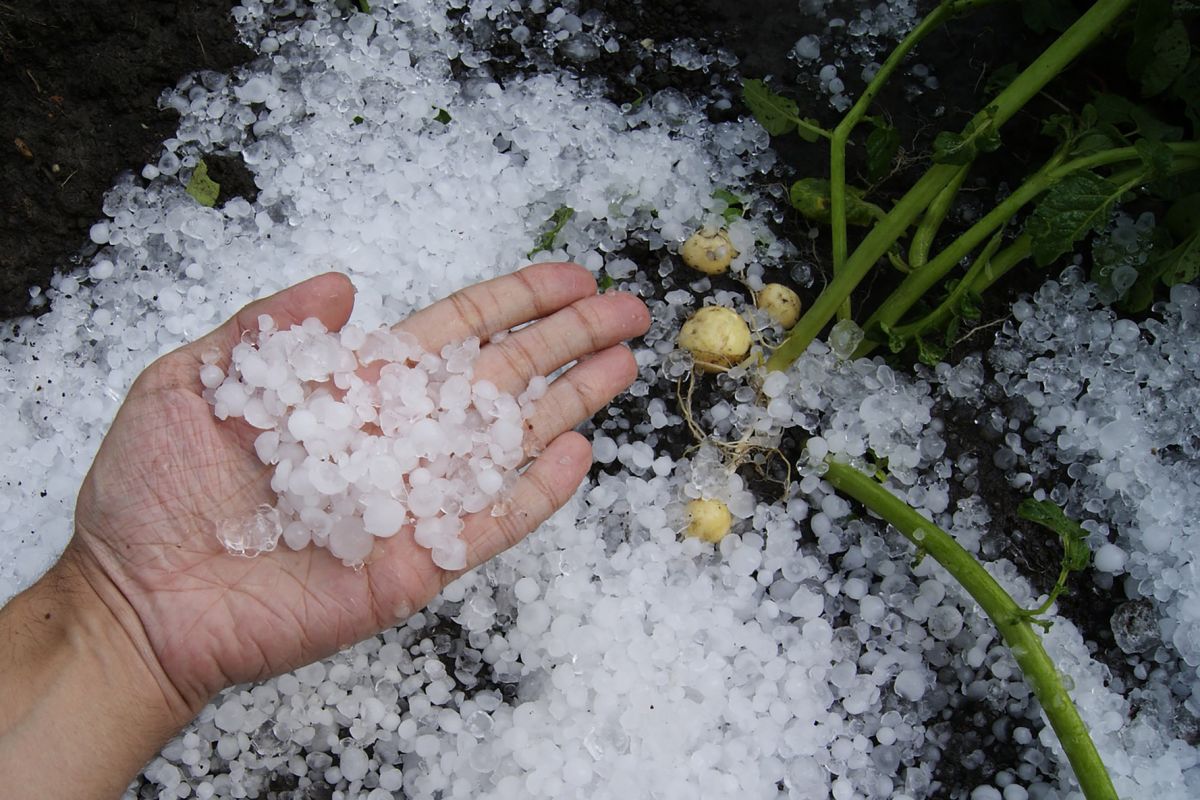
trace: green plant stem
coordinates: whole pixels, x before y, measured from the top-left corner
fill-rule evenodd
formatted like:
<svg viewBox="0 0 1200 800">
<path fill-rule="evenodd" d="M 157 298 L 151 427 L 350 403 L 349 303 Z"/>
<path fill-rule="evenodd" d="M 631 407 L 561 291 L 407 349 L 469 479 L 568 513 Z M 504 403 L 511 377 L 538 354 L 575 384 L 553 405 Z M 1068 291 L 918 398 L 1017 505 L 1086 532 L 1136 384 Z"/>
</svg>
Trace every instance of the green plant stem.
<svg viewBox="0 0 1200 800">
<path fill-rule="evenodd" d="M 1002 241 L 1002 231 L 997 231 L 992 240 L 974 261 L 966 274 L 935 310 L 915 322 L 895 327 L 892 332 L 906 339 L 921 335 L 928 330 L 935 329 L 945 323 L 953 316 L 958 304 L 968 291 L 973 290 L 975 283 L 995 257 Z M 1024 235 L 1026 255 L 1030 246 L 1029 237 Z M 859 350 L 865 349 L 861 346 L 855 353 L 855 357 L 859 357 Z"/>
<path fill-rule="evenodd" d="M 927 262 L 931 246 L 945 218 L 949 212 L 969 171 L 970 165 L 963 165 L 955 176 L 942 190 L 926 210 L 915 230 L 911 239 L 908 262 L 910 270 L 921 269 Z"/>
<path fill-rule="evenodd" d="M 830 153 L 830 208 L 833 243 L 833 272 L 836 277 L 846 262 L 848 251 L 846 163 L 846 149 L 853 130 L 867 115 L 876 96 L 915 46 L 945 21 L 967 10 L 989 4 L 996 0 L 946 0 L 933 9 L 896 47 L 870 81 L 854 105 L 832 131 Z M 848 319 L 852 315 L 848 293 L 837 310 L 839 318 Z"/>
<path fill-rule="evenodd" d="M 896 204 L 886 217 L 870 231 L 829 284 L 766 363 L 769 370 L 783 370 L 795 360 L 821 331 L 861 280 L 958 172 L 959 166 L 938 164 L 930 168 Z M 976 132 L 986 125 L 1001 126 L 1016 113 L 1052 79 L 1062 71 L 1127 9 L 1134 0 L 1099 0 L 1052 44 L 963 129 Z"/>
<path fill-rule="evenodd" d="M 1116 792 L 1088 731 L 1061 680 L 1059 673 L 1029 620 L 1028 615 L 968 551 L 960 546 L 951 536 L 915 511 L 878 482 L 849 465 L 826 458 L 827 471 L 823 478 L 839 491 L 857 500 L 897 529 L 921 551 L 936 559 L 974 599 L 995 624 L 1021 669 L 1065 751 L 1087 800 L 1117 800 Z"/>
<path fill-rule="evenodd" d="M 952 293 L 933 311 L 916 322 L 894 328 L 895 333 L 907 338 L 923 334 L 929 330 L 935 330 L 948 323 L 954 312 L 955 305 L 967 290 L 979 295 L 1032 253 L 1032 238 L 1023 233 L 1005 248 L 994 255 L 985 252 L 975 263 Z M 864 341 L 853 357 L 864 357 L 874 350 L 876 343 Z"/>
<path fill-rule="evenodd" d="M 1133 161 L 1140 161 L 1140 156 L 1135 147 L 1123 147 L 1092 154 L 1063 163 L 1057 154 L 1012 193 L 921 269 L 911 272 L 862 326 L 869 334 L 883 325 L 893 326 L 932 286 L 944 277 L 988 237 L 1014 217 L 1022 208 L 1055 183 L 1078 171 Z M 1200 142 L 1168 143 L 1176 158 L 1172 165 L 1174 171 L 1190 169 L 1194 159 L 1200 157 Z M 1145 181 L 1146 173 L 1141 167 L 1109 177 L 1111 181 L 1121 187 L 1121 194 Z M 854 356 L 860 357 L 874 348 L 865 340 Z"/>
</svg>

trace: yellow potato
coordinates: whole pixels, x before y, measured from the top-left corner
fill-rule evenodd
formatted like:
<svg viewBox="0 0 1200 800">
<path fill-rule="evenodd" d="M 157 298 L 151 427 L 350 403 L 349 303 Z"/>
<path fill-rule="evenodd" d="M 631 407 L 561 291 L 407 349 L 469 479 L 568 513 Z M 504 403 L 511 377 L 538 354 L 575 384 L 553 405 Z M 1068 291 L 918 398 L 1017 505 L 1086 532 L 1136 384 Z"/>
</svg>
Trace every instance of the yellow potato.
<svg viewBox="0 0 1200 800">
<path fill-rule="evenodd" d="M 791 329 L 799 319 L 802 307 L 799 296 L 790 288 L 781 284 L 772 283 L 765 286 L 757 295 L 757 302 L 758 306 L 785 329 Z"/>
<path fill-rule="evenodd" d="M 704 371 L 715 372 L 736 365 L 746 357 L 751 345 L 751 336 L 748 325 L 737 313 L 727 307 L 709 306 L 699 310 L 685 322 L 680 331 L 677 341 L 679 346 L 691 352 L 697 367 Z"/>
<path fill-rule="evenodd" d="M 738 255 L 726 231 L 702 228 L 686 240 L 679 253 L 686 265 L 708 275 L 715 275 L 725 272 L 734 258 Z"/>
<path fill-rule="evenodd" d="M 694 499 L 687 504 L 688 526 L 685 534 L 713 543 L 718 543 L 729 532 L 732 522 L 732 518 L 727 506 L 723 501 L 709 499 Z"/>
</svg>

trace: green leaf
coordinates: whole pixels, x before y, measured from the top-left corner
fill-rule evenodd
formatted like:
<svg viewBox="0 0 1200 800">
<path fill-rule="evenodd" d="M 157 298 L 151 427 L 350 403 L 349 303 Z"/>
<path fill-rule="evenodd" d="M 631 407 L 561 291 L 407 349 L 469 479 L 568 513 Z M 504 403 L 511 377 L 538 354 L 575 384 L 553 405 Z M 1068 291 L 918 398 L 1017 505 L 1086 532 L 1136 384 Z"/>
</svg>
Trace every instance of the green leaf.
<svg viewBox="0 0 1200 800">
<path fill-rule="evenodd" d="M 1146 108 L 1118 95 L 1103 93 L 1095 96 L 1091 105 L 1095 112 L 1098 126 L 1109 125 L 1121 132 L 1118 139 L 1138 134 L 1148 139 L 1167 142 L 1178 141 L 1182 138 L 1183 131 L 1180 127 L 1167 124 Z"/>
<path fill-rule="evenodd" d="M 886 323 L 880 323 L 880 331 L 887 337 L 888 346 L 891 352 L 895 353 L 899 353 L 903 351 L 907 345 L 907 339 L 896 331 L 892 326 Z"/>
<path fill-rule="evenodd" d="M 616 285 L 614 280 L 609 274 L 602 274 L 598 282 L 598 289 L 602 292 L 612 288 Z"/>
<path fill-rule="evenodd" d="M 567 206 L 560 206 L 552 215 L 547 222 L 551 227 L 538 238 L 534 247 L 526 256 L 531 257 L 538 252 L 553 250 L 555 239 L 575 213 L 574 209 Z"/>
<path fill-rule="evenodd" d="M 1143 96 L 1150 97 L 1162 93 L 1183 73 L 1188 64 L 1191 54 L 1191 46 L 1186 26 L 1177 19 L 1155 38 L 1152 61 L 1140 72 L 1141 89 Z"/>
<path fill-rule="evenodd" d="M 757 121 L 770 135 L 779 135 L 794 129 L 799 115 L 799 110 L 796 102 L 772 92 L 763 81 L 756 79 L 743 81 L 743 99 Z"/>
<path fill-rule="evenodd" d="M 1157 180 L 1166 176 L 1169 172 L 1173 160 L 1172 153 L 1169 147 L 1161 142 L 1142 138 L 1135 142 L 1134 147 L 1147 170 L 1149 180 Z"/>
<path fill-rule="evenodd" d="M 1140 0 L 1137 4 L 1136 13 L 1132 25 L 1133 37 L 1126 56 L 1126 69 L 1131 78 L 1139 80 L 1146 69 L 1155 60 L 1156 41 L 1161 33 L 1172 20 L 1171 6 L 1173 0 Z"/>
<path fill-rule="evenodd" d="M 1196 231 L 1176 247 L 1164 255 L 1161 267 L 1161 280 L 1167 286 L 1171 286 L 1181 283 L 1188 283 L 1200 276 L 1200 231 Z"/>
<path fill-rule="evenodd" d="M 1075 10 L 1069 0 L 1021 0 L 1022 16 L 1026 25 L 1036 33 L 1040 34 L 1050 31 L 1063 32 L 1074 22 L 1076 16 Z"/>
<path fill-rule="evenodd" d="M 740 197 L 727 189 L 719 188 L 713 192 L 712 197 L 725 203 L 727 207 L 722 213 L 722 216 L 727 223 L 742 217 L 744 213 L 744 200 Z"/>
<path fill-rule="evenodd" d="M 961 318 L 958 316 L 952 316 L 947 324 L 943 339 L 944 344 L 947 349 L 952 348 L 958 338 L 961 327 Z"/>
<path fill-rule="evenodd" d="M 220 190 L 220 185 L 209 177 L 207 166 L 204 161 L 200 160 L 195 167 L 186 187 L 187 194 L 191 196 L 202 206 L 211 207 L 215 206 Z"/>
<path fill-rule="evenodd" d="M 451 122 L 452 118 L 448 111 L 439 107 L 433 120 L 444 125 Z"/>
<path fill-rule="evenodd" d="M 1017 510 L 1019 516 L 1057 533 L 1064 548 L 1063 568 L 1070 571 L 1078 571 L 1086 568 L 1090 562 L 1090 549 L 1087 544 L 1087 533 L 1078 522 L 1069 518 L 1057 504 L 1047 500 L 1040 501 L 1029 498 L 1020 503 Z"/>
<path fill-rule="evenodd" d="M 365 120 L 361 115 L 357 115 L 352 118 L 352 125 L 358 125 L 362 124 Z"/>
<path fill-rule="evenodd" d="M 1051 137 L 1062 144 L 1068 142 L 1076 137 L 1076 118 L 1071 114 L 1064 113 L 1050 115 L 1044 121 L 1040 133 Z"/>
<path fill-rule="evenodd" d="M 987 80 L 984 87 L 985 96 L 993 97 L 1008 87 L 1016 77 L 1020 74 L 1021 70 L 1018 64 L 1014 62 L 1010 62 L 999 67 L 992 71 Z"/>
<path fill-rule="evenodd" d="M 924 340 L 920 335 L 915 338 L 918 351 L 918 360 L 922 363 L 931 367 L 935 367 L 944 360 L 947 353 L 947 349 L 939 345 L 933 344 Z"/>
<path fill-rule="evenodd" d="M 1184 197 L 1174 202 L 1167 212 L 1165 220 L 1168 229 L 1176 236 L 1182 238 L 1200 229 L 1200 193 L 1195 193 Z"/>
<path fill-rule="evenodd" d="M 900 135 L 895 128 L 878 118 L 871 118 L 873 128 L 866 141 L 867 161 L 867 170 L 870 180 L 877 181 L 887 175 L 900 146 Z"/>
<path fill-rule="evenodd" d="M 934 162 L 959 166 L 969 164 L 981 153 L 993 152 L 1000 147 L 1001 143 L 992 112 L 988 109 L 981 119 L 972 119 L 961 134 L 945 131 L 935 137 L 933 158 Z"/>
<path fill-rule="evenodd" d="M 960 297 L 958 301 L 957 315 L 969 321 L 975 321 L 981 318 L 982 314 L 982 298 L 979 293 L 968 288 Z"/>
<path fill-rule="evenodd" d="M 1038 266 L 1045 267 L 1072 250 L 1074 243 L 1107 221 L 1113 204 L 1119 197 L 1121 188 L 1091 171 L 1082 171 L 1068 176 L 1053 186 L 1043 194 L 1025 226 L 1032 240 L 1032 254 Z"/>
<path fill-rule="evenodd" d="M 356 0 L 356 4 L 360 12 L 365 13 L 371 13 L 371 8 L 368 0 Z"/>
<path fill-rule="evenodd" d="M 1194 58 L 1192 62 L 1182 75 L 1177 79 L 1171 88 L 1171 95 L 1182 104 L 1184 113 L 1192 125 L 1193 136 L 1200 137 L 1200 60 Z"/>
<path fill-rule="evenodd" d="M 743 100 L 759 124 L 773 136 L 795 130 L 804 141 L 815 142 L 823 132 L 815 120 L 801 117 L 796 102 L 771 91 L 762 80 L 754 79 L 743 81 Z"/>
<path fill-rule="evenodd" d="M 789 198 L 792 206 L 806 218 L 819 223 L 830 224 L 831 219 L 830 204 L 830 184 L 828 180 L 812 178 L 808 178 L 794 182 L 789 192 Z M 846 192 L 846 213 L 848 225 L 869 226 L 884 214 L 877 206 L 862 199 L 863 194 L 862 190 L 848 186 Z"/>
</svg>

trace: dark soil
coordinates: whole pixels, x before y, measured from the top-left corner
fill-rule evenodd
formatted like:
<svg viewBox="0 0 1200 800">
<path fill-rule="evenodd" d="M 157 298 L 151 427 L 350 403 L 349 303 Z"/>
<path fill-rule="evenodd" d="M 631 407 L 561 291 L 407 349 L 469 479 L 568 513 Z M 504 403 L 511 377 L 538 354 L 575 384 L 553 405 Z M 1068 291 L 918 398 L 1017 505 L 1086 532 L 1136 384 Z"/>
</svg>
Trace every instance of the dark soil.
<svg viewBox="0 0 1200 800">
<path fill-rule="evenodd" d="M 190 71 L 205 69 L 225 71 L 248 60 L 252 53 L 238 42 L 230 12 L 233 0 L 15 0 L 0 5 L 0 316 L 10 317 L 26 310 L 31 286 L 45 286 L 54 270 L 74 265 L 90 226 L 101 218 L 101 199 L 121 172 L 140 168 L 156 158 L 162 142 L 174 132 L 178 114 L 158 107 L 158 96 Z"/>
</svg>

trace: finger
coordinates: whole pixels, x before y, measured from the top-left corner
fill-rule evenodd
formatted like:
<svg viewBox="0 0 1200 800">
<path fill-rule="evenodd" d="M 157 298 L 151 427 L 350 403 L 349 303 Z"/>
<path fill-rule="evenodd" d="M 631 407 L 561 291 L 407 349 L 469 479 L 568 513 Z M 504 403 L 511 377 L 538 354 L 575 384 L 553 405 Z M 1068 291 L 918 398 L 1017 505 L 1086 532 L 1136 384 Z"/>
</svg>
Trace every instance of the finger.
<svg viewBox="0 0 1200 800">
<path fill-rule="evenodd" d="M 551 384 L 546 394 L 536 402 L 534 415 L 529 419 L 524 443 L 527 454 L 536 454 L 548 443 L 590 418 L 632 383 L 637 376 L 637 364 L 630 350 L 622 345 L 616 345 L 579 362 Z"/>
<path fill-rule="evenodd" d="M 277 328 L 285 330 L 310 318 L 319 319 L 329 331 L 338 331 L 347 323 L 353 308 L 355 289 L 349 278 L 341 273 L 328 272 L 289 287 L 273 295 L 251 302 L 215 330 L 183 349 L 199 356 L 216 350 L 224 360 L 228 358 L 230 350 L 240 342 L 243 333 L 259 331 L 259 316 L 266 315 L 273 319 Z"/>
<path fill-rule="evenodd" d="M 596 293 L 596 281 L 589 271 L 578 265 L 566 263 L 541 263 L 526 267 L 514 273 L 465 288 L 426 308 L 418 311 L 396 326 L 400 330 L 413 334 L 425 349 L 435 352 L 448 342 L 459 341 L 474 336 L 485 342 L 496 333 L 547 315 L 582 298 Z"/>
<path fill-rule="evenodd" d="M 476 366 L 475 378 L 493 381 L 501 390 L 515 395 L 523 391 L 532 377 L 548 375 L 568 363 L 589 354 L 602 351 L 622 341 L 645 333 L 650 323 L 647 307 L 634 296 L 622 292 L 586 297 L 483 349 Z"/>
<path fill-rule="evenodd" d="M 567 502 L 585 477 L 591 464 L 591 445 L 584 436 L 574 432 L 567 432 L 554 439 L 541 455 L 533 461 L 514 486 L 509 498 L 509 508 L 506 514 L 494 517 L 485 511 L 472 517 L 462 533 L 467 545 L 467 566 L 468 570 L 518 543 Z M 447 582 L 457 577 L 457 573 L 447 573 Z"/>
</svg>

